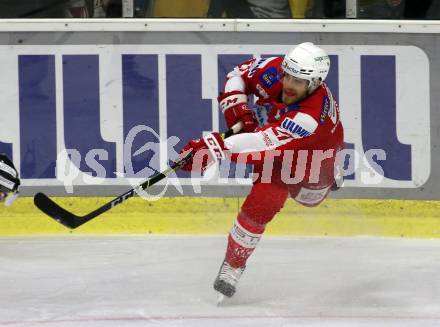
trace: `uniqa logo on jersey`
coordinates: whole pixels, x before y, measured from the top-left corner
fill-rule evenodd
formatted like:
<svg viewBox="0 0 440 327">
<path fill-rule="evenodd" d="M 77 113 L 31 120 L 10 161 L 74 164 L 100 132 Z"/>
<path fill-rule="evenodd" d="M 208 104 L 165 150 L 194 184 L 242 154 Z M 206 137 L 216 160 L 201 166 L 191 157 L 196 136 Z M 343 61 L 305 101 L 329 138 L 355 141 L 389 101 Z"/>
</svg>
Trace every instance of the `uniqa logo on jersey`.
<svg viewBox="0 0 440 327">
<path fill-rule="evenodd" d="M 64 166 L 69 160 L 77 169 L 77 176 L 71 180 L 74 185 L 97 183 L 109 185 L 124 183 L 123 177 L 148 177 L 135 175 L 148 165 L 151 169 L 148 175 L 166 167 L 168 161 L 174 155 L 166 143 L 172 135 L 181 140 L 173 144 L 176 151 L 190 139 L 198 137 L 205 131 L 226 129 L 216 98 L 226 75 L 236 65 L 254 56 L 276 56 L 287 52 L 292 45 L 143 45 L 58 45 L 0 46 L 0 60 L 2 67 L 0 95 L 1 107 L 0 150 L 12 156 L 25 185 L 62 185 L 64 170 L 57 162 L 57 157 L 67 149 L 74 151 L 65 156 Z M 327 82 L 340 105 L 345 134 L 347 156 L 344 167 L 346 186 L 417 188 L 429 179 L 431 158 L 430 136 L 429 63 L 426 55 L 421 49 L 413 46 L 340 46 L 322 45 L 330 55 L 331 67 Z M 125 147 L 124 143 L 131 130 L 142 124 L 156 133 L 143 132 L 133 137 L 131 147 Z M 209 183 L 235 183 L 230 173 L 220 170 L 220 179 L 214 179 Z M 135 156 L 128 149 L 139 149 L 149 142 L 156 145 Z M 127 157 L 130 161 L 130 171 L 126 169 Z"/>
</svg>

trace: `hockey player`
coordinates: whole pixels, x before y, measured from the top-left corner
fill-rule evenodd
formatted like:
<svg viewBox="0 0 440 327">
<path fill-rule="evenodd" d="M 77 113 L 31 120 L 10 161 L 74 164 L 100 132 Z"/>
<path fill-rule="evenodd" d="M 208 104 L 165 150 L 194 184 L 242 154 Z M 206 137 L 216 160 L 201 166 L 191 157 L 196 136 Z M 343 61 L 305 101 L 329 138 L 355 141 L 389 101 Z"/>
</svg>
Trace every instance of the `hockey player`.
<svg viewBox="0 0 440 327">
<path fill-rule="evenodd" d="M 283 206 L 289 195 L 299 203 L 311 207 L 316 206 L 324 200 L 335 182 L 334 174 L 336 153 L 343 147 L 343 127 L 340 120 L 338 105 L 324 81 L 329 71 L 331 61 L 324 50 L 308 42 L 300 44 L 288 53 L 285 57 L 255 58 L 239 65 L 227 75 L 224 91 L 218 99 L 229 129 L 240 120 L 243 124 L 242 133 L 235 135 L 223 140 L 219 133 L 212 133 L 202 139 L 192 140 L 182 149 L 181 154 L 187 154 L 190 150 L 194 155 L 193 160 L 183 167 L 186 170 L 204 169 L 213 158 L 223 159 L 227 157 L 236 162 L 254 164 L 254 180 L 252 189 L 243 204 L 232 229 L 229 234 L 226 254 L 213 287 L 223 296 L 231 297 L 235 292 L 237 283 L 245 268 L 247 260 L 256 247 L 261 238 L 266 226 Z M 256 95 L 258 99 L 255 107 L 251 109 L 248 104 L 248 95 Z M 198 154 L 209 152 L 209 157 Z"/>
<path fill-rule="evenodd" d="M 14 200 L 18 197 L 19 191 L 20 181 L 17 170 L 16 170 L 14 165 L 10 159 L 4 154 L 0 154 L 0 201 L 5 201 L 5 205 L 7 206 L 11 205 Z"/>
</svg>

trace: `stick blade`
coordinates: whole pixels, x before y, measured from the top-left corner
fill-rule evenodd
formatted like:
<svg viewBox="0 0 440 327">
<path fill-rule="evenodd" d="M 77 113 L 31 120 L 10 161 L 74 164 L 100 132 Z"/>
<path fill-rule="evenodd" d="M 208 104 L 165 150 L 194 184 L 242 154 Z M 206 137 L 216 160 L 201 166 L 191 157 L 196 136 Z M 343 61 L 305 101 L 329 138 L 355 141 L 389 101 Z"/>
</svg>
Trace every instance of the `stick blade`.
<svg viewBox="0 0 440 327">
<path fill-rule="evenodd" d="M 80 221 L 82 217 L 79 217 L 66 210 L 60 206 L 43 193 L 40 192 L 34 195 L 34 205 L 44 213 L 58 222 L 68 228 L 73 229 L 81 225 Z"/>
</svg>

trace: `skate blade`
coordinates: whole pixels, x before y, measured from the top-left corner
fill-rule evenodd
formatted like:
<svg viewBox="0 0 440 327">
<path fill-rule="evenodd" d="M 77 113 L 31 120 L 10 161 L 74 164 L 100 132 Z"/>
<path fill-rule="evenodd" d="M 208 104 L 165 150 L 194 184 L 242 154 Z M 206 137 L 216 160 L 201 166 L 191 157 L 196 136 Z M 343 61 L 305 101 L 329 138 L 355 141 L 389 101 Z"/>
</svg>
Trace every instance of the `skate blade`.
<svg viewBox="0 0 440 327">
<path fill-rule="evenodd" d="M 217 306 L 221 306 L 225 298 L 225 295 L 224 295 L 220 293 L 218 293 L 217 300 Z"/>
</svg>

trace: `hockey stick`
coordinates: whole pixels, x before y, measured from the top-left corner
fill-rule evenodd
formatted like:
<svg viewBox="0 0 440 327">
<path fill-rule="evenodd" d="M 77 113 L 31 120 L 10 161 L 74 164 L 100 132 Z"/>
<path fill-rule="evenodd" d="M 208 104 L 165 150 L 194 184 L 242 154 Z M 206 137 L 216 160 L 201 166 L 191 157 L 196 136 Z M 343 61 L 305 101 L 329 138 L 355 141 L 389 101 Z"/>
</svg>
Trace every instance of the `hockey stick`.
<svg viewBox="0 0 440 327">
<path fill-rule="evenodd" d="M 47 215 L 66 227 L 72 229 L 76 228 L 91 220 L 121 203 L 132 197 L 139 191 L 144 190 L 165 178 L 171 173 L 180 169 L 194 156 L 191 152 L 184 157 L 162 172 L 158 173 L 149 179 L 119 196 L 95 210 L 83 216 L 78 216 L 68 211 L 60 206 L 46 195 L 40 192 L 34 195 L 34 205 Z M 224 133 L 224 139 L 240 131 L 243 123 L 239 122 L 230 129 Z"/>
</svg>

